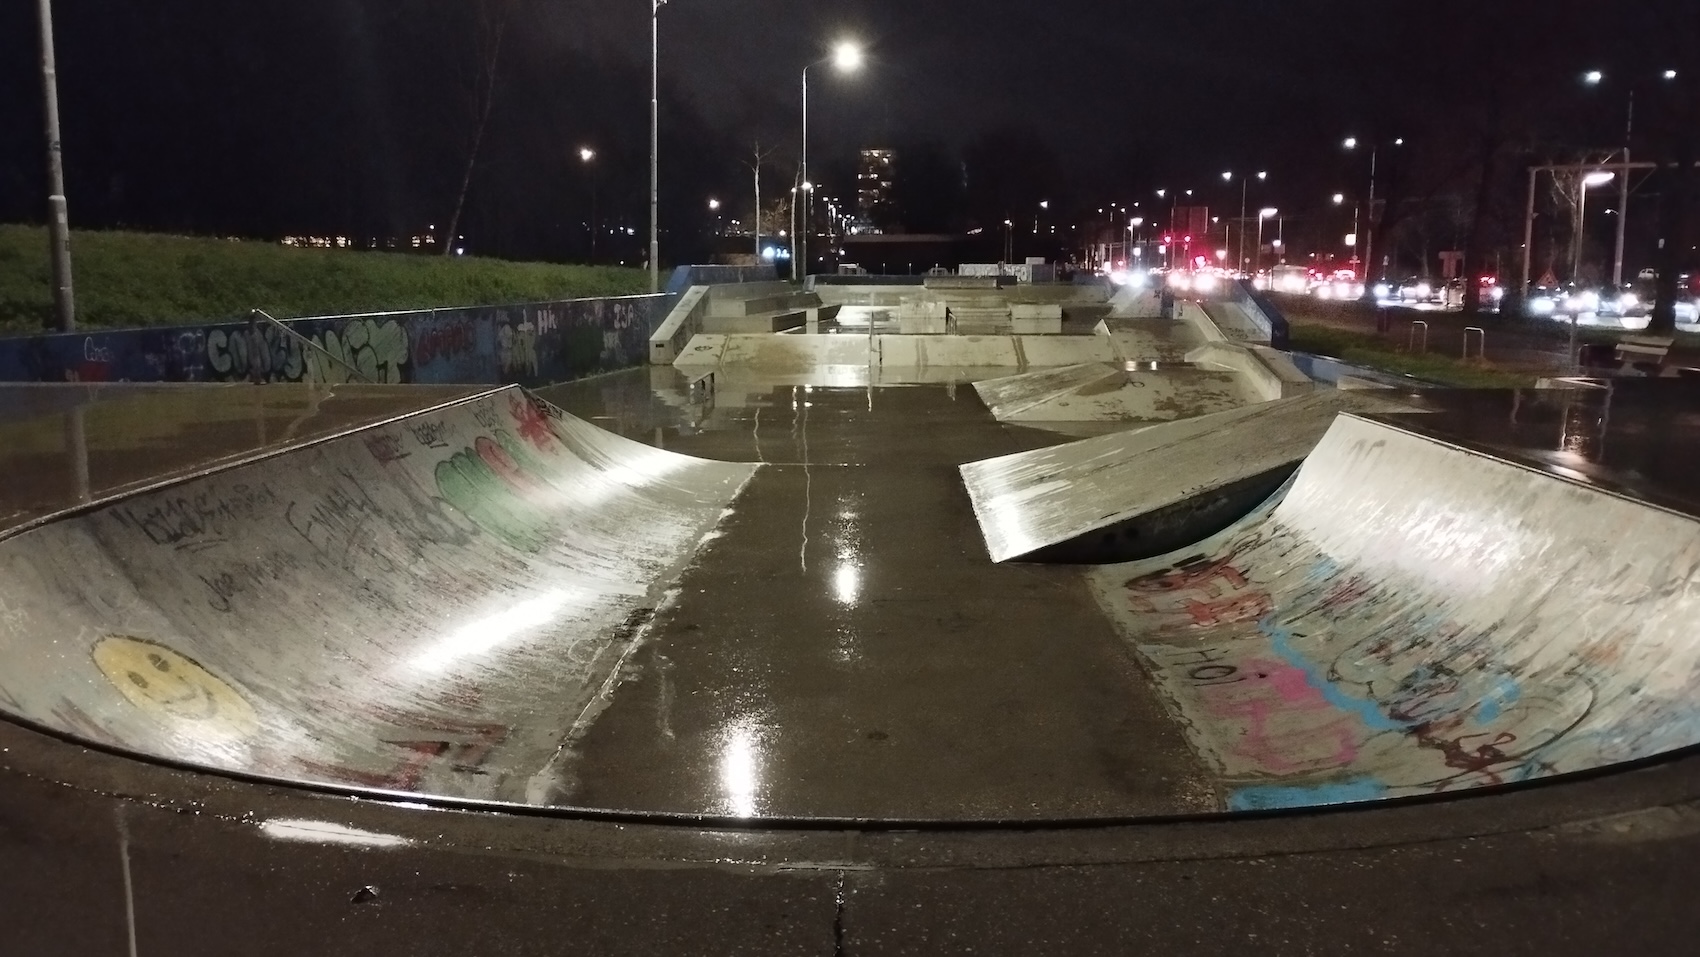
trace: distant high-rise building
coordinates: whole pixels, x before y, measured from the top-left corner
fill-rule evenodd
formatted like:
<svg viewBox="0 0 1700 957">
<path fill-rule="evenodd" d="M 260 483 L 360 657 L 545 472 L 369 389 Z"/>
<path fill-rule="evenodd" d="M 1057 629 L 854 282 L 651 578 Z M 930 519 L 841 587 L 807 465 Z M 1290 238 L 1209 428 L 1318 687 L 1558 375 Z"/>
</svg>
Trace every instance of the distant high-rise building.
<svg viewBox="0 0 1700 957">
<path fill-rule="evenodd" d="M 893 202 L 893 175 L 896 158 L 895 152 L 888 149 L 863 149 L 860 154 L 858 173 L 858 216 L 864 231 L 872 231 L 876 225 L 889 219 Z"/>
</svg>

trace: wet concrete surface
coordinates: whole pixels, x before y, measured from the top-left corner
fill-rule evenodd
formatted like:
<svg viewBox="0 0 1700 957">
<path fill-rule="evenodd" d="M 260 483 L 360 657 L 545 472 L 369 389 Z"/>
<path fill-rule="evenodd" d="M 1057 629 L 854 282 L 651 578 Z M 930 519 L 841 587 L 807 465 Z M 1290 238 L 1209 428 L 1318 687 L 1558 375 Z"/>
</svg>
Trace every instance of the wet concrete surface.
<svg viewBox="0 0 1700 957">
<path fill-rule="evenodd" d="M 433 809 L 415 800 L 371 800 L 278 787 L 130 760 L 0 722 L 0 954 L 32 955 L 560 954 L 1009 954 L 1245 953 L 1691 954 L 1700 918 L 1685 894 L 1700 850 L 1700 756 L 1678 757 L 1638 770 L 1497 793 L 1329 813 L 1107 826 L 902 830 L 764 828 L 736 831 Z M 1683 484 L 1693 430 L 1657 424 L 1682 409 L 1650 396 L 1632 416 L 1629 403 L 1613 406 L 1610 451 L 1586 454 L 1651 489 Z M 626 378 L 587 387 L 637 398 L 612 418 L 672 449 L 737 458 L 754 449 L 739 415 L 702 409 L 669 419 L 676 407 Z M 1546 449 L 1553 415 L 1528 434 L 1485 428 L 1471 440 L 1501 449 Z M 775 455 L 773 510 L 794 506 L 798 442 Z M 638 745 L 643 699 L 617 692 L 608 728 L 625 721 Z M 811 650 L 825 692 L 842 677 L 825 646 Z M 1001 452 L 1033 447 L 1053 438 L 1012 428 Z M 616 741 L 591 737 L 583 754 L 613 764 Z M 801 552 L 787 542 L 773 568 L 798 560 L 789 582 L 801 593 Z M 627 769 L 662 752 L 659 729 Z M 798 599 L 798 614 L 824 615 L 831 605 Z M 1460 405 L 1458 429 L 1483 419 Z M 835 444 L 810 442 L 813 464 Z M 844 720 L 805 716 L 822 728 Z M 696 725 L 710 734 L 713 708 Z"/>
<path fill-rule="evenodd" d="M 1689 953 L 1700 919 L 1683 893 L 1700 843 L 1700 768 L 1694 760 L 1604 780 L 1445 804 L 1312 816 L 1128 827 L 897 832 L 715 831 L 446 811 L 258 786 L 86 752 L 6 724 L 0 729 L 0 954 L 272 955 L 394 953 L 418 955 L 690 954 L 977 955 L 1455 953 L 1512 954 Z"/>
<path fill-rule="evenodd" d="M 919 386 L 881 389 L 776 388 L 716 417 L 717 429 L 685 435 L 663 429 L 661 440 L 670 450 L 701 457 L 767 462 L 679 582 L 677 600 L 662 610 L 608 707 L 572 747 L 573 804 L 720 815 L 941 820 L 1136 816 L 1208 810 L 1217 806 L 1205 774 L 1073 568 L 990 563 L 957 468 L 965 462 L 1054 443 L 1045 433 L 997 424 L 970 387 Z M 601 424 L 617 424 L 599 385 L 547 392 L 550 399 Z"/>
<path fill-rule="evenodd" d="M 1441 390 L 1424 396 L 1432 414 L 1399 420 L 1401 425 L 1422 434 L 1524 465 L 1536 470 L 1700 518 L 1700 494 L 1692 480 L 1700 459 L 1693 436 L 1700 434 L 1700 384 L 1684 379 L 1597 379 L 1589 387 L 1537 390 Z"/>
</svg>

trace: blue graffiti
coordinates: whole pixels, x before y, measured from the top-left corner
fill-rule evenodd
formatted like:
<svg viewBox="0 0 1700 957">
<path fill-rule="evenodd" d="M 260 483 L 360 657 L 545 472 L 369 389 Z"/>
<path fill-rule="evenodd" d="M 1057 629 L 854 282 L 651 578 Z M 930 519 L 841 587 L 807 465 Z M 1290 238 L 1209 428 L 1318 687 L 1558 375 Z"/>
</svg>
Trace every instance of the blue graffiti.
<svg viewBox="0 0 1700 957">
<path fill-rule="evenodd" d="M 1277 624 L 1271 615 L 1258 622 L 1258 629 L 1270 640 L 1273 651 L 1285 662 L 1304 673 L 1307 683 L 1319 692 L 1328 703 L 1339 710 L 1357 716 L 1367 728 L 1378 731 L 1404 731 L 1412 725 L 1397 721 L 1382 712 L 1376 703 L 1347 695 L 1336 683 L 1329 680 L 1323 669 L 1307 659 L 1294 645 L 1295 633 Z"/>
<path fill-rule="evenodd" d="M 1229 796 L 1229 809 L 1233 811 L 1255 811 L 1374 801 L 1388 796 L 1389 787 L 1372 777 L 1364 776 L 1341 781 L 1309 785 L 1280 786 L 1276 785 L 1255 786 L 1238 789 Z"/>
</svg>

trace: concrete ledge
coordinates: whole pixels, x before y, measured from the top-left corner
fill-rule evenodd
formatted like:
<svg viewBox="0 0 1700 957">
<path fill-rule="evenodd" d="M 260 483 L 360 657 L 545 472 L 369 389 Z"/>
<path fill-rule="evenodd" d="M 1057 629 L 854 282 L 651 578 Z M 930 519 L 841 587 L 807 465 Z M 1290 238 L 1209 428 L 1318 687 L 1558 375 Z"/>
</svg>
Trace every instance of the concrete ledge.
<svg viewBox="0 0 1700 957">
<path fill-rule="evenodd" d="M 651 364 L 662 365 L 672 364 L 681 355 L 692 338 L 702 332 L 702 320 L 707 311 L 712 287 L 698 286 L 691 288 L 680 298 L 679 302 L 650 339 L 648 360 Z"/>
<path fill-rule="evenodd" d="M 702 318 L 701 332 L 719 335 L 778 333 L 803 327 L 807 323 L 807 310 L 791 310 L 770 312 L 754 315 L 735 316 L 711 315 Z"/>
<path fill-rule="evenodd" d="M 1014 276 L 946 276 L 944 277 L 926 277 L 923 283 L 925 288 L 946 290 L 961 289 L 983 290 L 988 289 L 1000 289 L 1018 284 Z"/>
</svg>

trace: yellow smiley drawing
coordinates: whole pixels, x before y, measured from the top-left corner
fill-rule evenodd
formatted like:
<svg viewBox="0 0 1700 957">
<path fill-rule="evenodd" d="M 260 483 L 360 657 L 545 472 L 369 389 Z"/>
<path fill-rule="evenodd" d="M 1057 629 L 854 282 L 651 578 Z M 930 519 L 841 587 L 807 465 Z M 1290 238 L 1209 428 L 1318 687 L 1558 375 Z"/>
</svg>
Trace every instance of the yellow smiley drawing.
<svg viewBox="0 0 1700 957">
<path fill-rule="evenodd" d="M 108 635 L 97 642 L 92 651 L 93 661 L 115 688 L 132 704 L 150 716 L 169 724 L 193 724 L 202 732 L 211 731 L 247 737 L 258 729 L 257 713 L 235 688 L 190 658 L 156 642 L 127 635 Z"/>
</svg>

